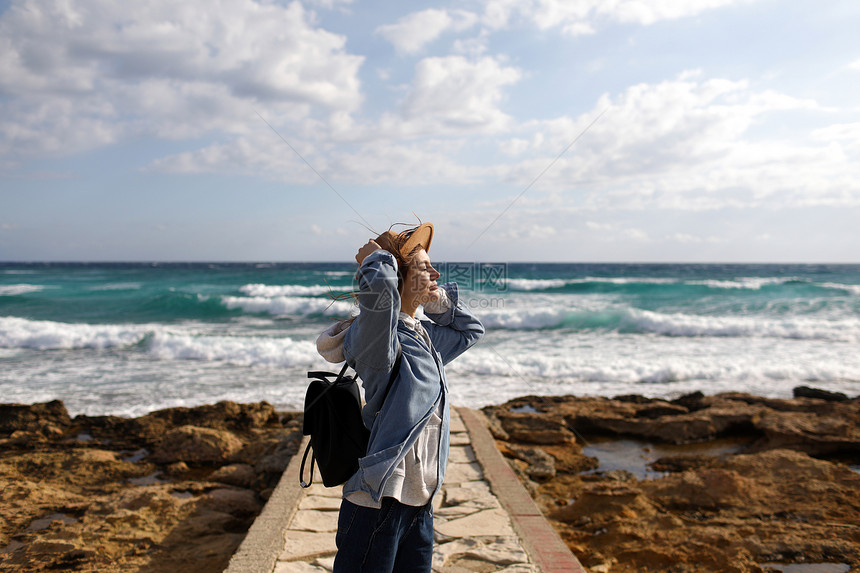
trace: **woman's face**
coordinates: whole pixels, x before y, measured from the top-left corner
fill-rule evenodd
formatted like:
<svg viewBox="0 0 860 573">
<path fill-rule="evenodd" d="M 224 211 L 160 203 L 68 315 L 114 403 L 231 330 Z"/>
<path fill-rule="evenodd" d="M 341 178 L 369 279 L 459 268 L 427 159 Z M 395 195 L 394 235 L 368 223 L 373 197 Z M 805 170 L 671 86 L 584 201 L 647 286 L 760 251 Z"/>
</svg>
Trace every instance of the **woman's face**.
<svg viewBox="0 0 860 573">
<path fill-rule="evenodd" d="M 431 264 L 429 256 L 424 249 L 419 249 L 410 263 L 405 277 L 403 297 L 415 300 L 420 304 L 424 304 L 440 297 L 436 281 L 441 275 Z"/>
</svg>

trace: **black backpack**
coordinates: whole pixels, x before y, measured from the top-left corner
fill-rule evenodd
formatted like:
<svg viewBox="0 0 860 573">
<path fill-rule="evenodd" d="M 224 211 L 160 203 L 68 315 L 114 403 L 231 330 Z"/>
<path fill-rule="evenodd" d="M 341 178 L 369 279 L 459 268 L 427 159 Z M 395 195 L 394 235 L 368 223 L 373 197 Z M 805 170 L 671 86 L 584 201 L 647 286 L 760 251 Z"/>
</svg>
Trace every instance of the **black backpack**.
<svg viewBox="0 0 860 573">
<path fill-rule="evenodd" d="M 313 484 L 314 465 L 317 465 L 325 487 L 333 487 L 344 483 L 359 469 L 358 459 L 366 455 L 370 432 L 363 423 L 361 401 L 356 374 L 352 376 L 345 375 L 349 365 L 345 364 L 339 374 L 322 371 L 310 371 L 307 376 L 312 379 L 306 392 L 304 407 L 303 434 L 310 436 L 310 441 L 304 452 L 300 468 L 299 482 L 304 489 Z M 402 355 L 398 353 L 383 399 L 383 403 L 399 370 Z M 312 449 L 309 481 L 304 480 L 306 459 Z"/>
</svg>

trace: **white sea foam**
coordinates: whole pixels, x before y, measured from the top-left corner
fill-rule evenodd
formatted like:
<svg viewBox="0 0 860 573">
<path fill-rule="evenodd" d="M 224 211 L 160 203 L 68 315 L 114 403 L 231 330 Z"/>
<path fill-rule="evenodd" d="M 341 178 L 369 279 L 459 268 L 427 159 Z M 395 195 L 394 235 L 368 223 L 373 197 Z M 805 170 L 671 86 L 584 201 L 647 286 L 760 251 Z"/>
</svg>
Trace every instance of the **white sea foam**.
<svg viewBox="0 0 860 573">
<path fill-rule="evenodd" d="M 315 296 L 332 292 L 339 293 L 349 289 L 338 289 L 325 285 L 276 285 L 254 284 L 248 284 L 240 287 L 239 291 L 248 296 L 255 297 L 300 296 Z"/>
<path fill-rule="evenodd" d="M 13 348 L 27 348 L 39 350 L 122 347 L 135 344 L 143 340 L 148 331 L 147 327 L 136 325 L 105 325 L 75 324 L 46 321 L 29 320 L 15 317 L 0 317 L 0 347 Z"/>
<path fill-rule="evenodd" d="M 204 327 L 192 324 L 170 326 L 156 325 L 127 325 L 75 324 L 46 321 L 36 321 L 11 317 L 0 317 L 0 349 L 61 350 L 120 348 L 142 344 L 146 354 L 154 358 L 165 360 L 192 360 L 224 362 L 243 365 L 271 365 L 288 367 L 311 364 L 318 357 L 313 339 L 294 340 L 288 336 L 228 336 L 213 334 Z"/>
<path fill-rule="evenodd" d="M 348 316 L 354 307 L 353 303 L 341 301 L 332 301 L 328 299 L 318 298 L 280 296 L 270 297 L 255 296 L 251 297 L 240 297 L 226 296 L 221 298 L 223 304 L 230 309 L 241 309 L 246 312 L 257 313 L 265 313 L 277 316 L 295 316 L 304 317 L 312 315 L 321 314 L 328 316 Z"/>
<path fill-rule="evenodd" d="M 819 339 L 855 342 L 860 341 L 860 318 L 850 317 L 828 318 L 797 315 L 778 317 L 756 315 L 714 316 L 656 312 L 615 305 L 596 306 L 573 303 L 561 299 L 525 305 L 506 304 L 498 308 L 480 309 L 482 323 L 489 329 L 515 330 L 556 329 L 560 328 L 647 333 L 675 337 L 767 337 L 791 339 Z M 581 303 L 586 301 L 582 299 L 575 299 Z"/>
<path fill-rule="evenodd" d="M 638 284 L 675 284 L 679 282 L 677 279 L 644 277 L 632 277 L 628 278 L 622 277 L 587 277 L 579 279 L 542 279 L 508 278 L 503 282 L 510 290 L 517 291 L 526 291 L 545 290 L 561 288 L 568 285 L 579 284 L 601 283 L 617 285 Z"/>
<path fill-rule="evenodd" d="M 591 282 L 602 283 L 606 283 L 619 285 L 632 284 L 675 284 L 679 282 L 677 279 L 669 278 L 645 277 L 587 277 L 583 279 L 578 279 L 570 281 L 572 283 L 587 283 Z"/>
<path fill-rule="evenodd" d="M 288 367 L 309 366 L 319 359 L 314 342 L 310 340 L 295 341 L 287 337 L 279 338 L 252 336 L 239 337 L 198 335 L 161 331 L 156 333 L 149 342 L 148 351 L 151 356 L 165 360 L 187 360 L 214 361 L 246 366 L 262 365 Z"/>
<path fill-rule="evenodd" d="M 812 340 L 789 343 L 767 339 L 670 339 L 637 335 L 587 335 L 567 336 L 536 332 L 532 337 L 499 338 L 492 336 L 454 361 L 448 368 L 448 378 L 456 403 L 467 403 L 473 407 L 486 404 L 488 399 L 498 403 L 523 394 L 584 394 L 608 396 L 635 393 L 653 396 L 669 396 L 700 390 L 707 394 L 740 390 L 768 396 L 790 396 L 793 386 L 810 384 L 855 395 L 860 391 L 860 356 L 850 355 L 851 343 Z"/>
<path fill-rule="evenodd" d="M 801 280 L 796 277 L 741 277 L 731 280 L 709 280 L 685 281 L 685 284 L 706 286 L 710 288 L 725 289 L 736 289 L 759 290 L 764 286 L 783 284 Z"/>
<path fill-rule="evenodd" d="M 542 307 L 529 307 L 527 308 L 506 308 L 485 310 L 481 312 L 481 320 L 485 327 L 511 330 L 530 329 L 552 328 L 561 326 L 571 311 L 564 308 Z"/>
<path fill-rule="evenodd" d="M 631 310 L 628 319 L 635 330 L 670 336 L 691 337 L 770 337 L 790 339 L 817 339 L 853 342 L 860 341 L 860 318 L 846 318 L 838 320 L 825 320 L 800 316 L 795 316 L 784 318 L 773 318 L 753 316 L 723 316 L 719 317 L 679 314 L 665 314 L 640 310 Z"/>
<path fill-rule="evenodd" d="M 524 291 L 543 290 L 555 288 L 561 288 L 570 282 L 562 279 L 535 279 L 513 278 L 507 278 L 504 282 L 510 290 Z"/>
<path fill-rule="evenodd" d="M 48 288 L 44 285 L 22 284 L 14 284 L 12 285 L 0 285 L 0 296 L 15 296 L 34 292 L 38 292 Z"/>
<path fill-rule="evenodd" d="M 817 286 L 830 289 L 846 291 L 852 295 L 860 296 L 860 285 L 849 284 L 831 283 L 821 283 Z"/>
</svg>

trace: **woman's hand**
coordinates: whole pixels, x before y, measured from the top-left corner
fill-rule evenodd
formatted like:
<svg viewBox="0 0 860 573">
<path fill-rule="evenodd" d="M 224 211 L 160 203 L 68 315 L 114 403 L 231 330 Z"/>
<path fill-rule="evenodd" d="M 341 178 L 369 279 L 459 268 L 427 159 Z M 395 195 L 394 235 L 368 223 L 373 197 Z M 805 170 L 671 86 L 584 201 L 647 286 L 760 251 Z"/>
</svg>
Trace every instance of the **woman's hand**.
<svg viewBox="0 0 860 573">
<path fill-rule="evenodd" d="M 363 246 L 359 250 L 354 259 L 358 262 L 359 266 L 367 256 L 377 250 L 381 249 L 381 246 L 373 240 L 371 239 Z"/>
</svg>

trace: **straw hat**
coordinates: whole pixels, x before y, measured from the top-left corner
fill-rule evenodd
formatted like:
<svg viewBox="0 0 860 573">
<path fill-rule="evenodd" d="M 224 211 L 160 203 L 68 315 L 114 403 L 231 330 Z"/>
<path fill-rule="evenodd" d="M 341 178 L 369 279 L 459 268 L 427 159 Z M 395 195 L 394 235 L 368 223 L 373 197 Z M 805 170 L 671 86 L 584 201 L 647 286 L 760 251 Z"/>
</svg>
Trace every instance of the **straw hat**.
<svg viewBox="0 0 860 573">
<path fill-rule="evenodd" d="M 429 251 L 433 236 L 434 229 L 432 223 L 424 223 L 415 228 L 407 230 L 400 233 L 396 233 L 390 230 L 385 232 L 378 236 L 375 240 L 382 248 L 405 260 L 413 250 L 418 246 L 423 247 L 425 251 Z"/>
</svg>

